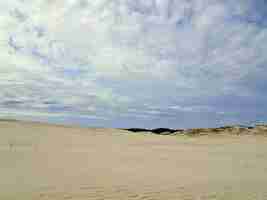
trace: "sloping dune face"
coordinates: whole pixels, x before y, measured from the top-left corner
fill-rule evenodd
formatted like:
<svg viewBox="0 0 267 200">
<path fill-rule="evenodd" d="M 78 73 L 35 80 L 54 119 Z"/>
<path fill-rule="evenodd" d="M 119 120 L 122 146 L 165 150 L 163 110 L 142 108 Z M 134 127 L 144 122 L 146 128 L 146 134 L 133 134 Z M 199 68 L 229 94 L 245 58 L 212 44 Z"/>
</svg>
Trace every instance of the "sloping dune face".
<svg viewBox="0 0 267 200">
<path fill-rule="evenodd" d="M 259 135 L 244 135 L 240 136 L 228 135 L 194 137 L 184 136 L 168 136 L 128 133 L 122 130 L 108 129 L 87 129 L 40 124 L 2 121 L 0 125 L 0 199 L 11 200 L 61 200 L 66 199 L 85 200 L 108 199 L 137 199 L 173 199 L 190 200 L 233 199 L 237 200 L 256 199 L 260 200 L 267 199 L 267 138 Z"/>
</svg>

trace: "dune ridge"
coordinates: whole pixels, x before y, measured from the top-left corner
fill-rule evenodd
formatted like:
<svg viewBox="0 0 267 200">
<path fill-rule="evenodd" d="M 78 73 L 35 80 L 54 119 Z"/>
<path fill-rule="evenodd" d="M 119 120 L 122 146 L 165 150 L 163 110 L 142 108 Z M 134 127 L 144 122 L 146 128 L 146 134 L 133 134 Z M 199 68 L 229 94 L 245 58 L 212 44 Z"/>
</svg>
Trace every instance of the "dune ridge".
<svg viewBox="0 0 267 200">
<path fill-rule="evenodd" d="M 166 135 L 192 135 L 190 136 L 213 135 L 227 134 L 238 135 L 267 135 L 267 124 L 261 123 L 263 124 L 257 124 L 249 126 L 243 125 L 233 125 L 211 128 L 199 128 L 183 129 L 161 128 L 148 129 L 144 128 L 122 128 L 124 129 L 116 128 L 112 128 L 90 127 L 80 127 L 76 125 L 52 124 L 47 123 L 43 122 L 25 121 L 13 119 L 0 119 L 0 122 L 19 123 L 30 124 L 34 125 L 38 124 L 49 125 L 65 127 L 69 127 L 70 128 L 72 127 L 88 129 L 100 129 L 102 130 L 107 129 L 122 130 L 128 132 L 149 134 Z"/>
</svg>

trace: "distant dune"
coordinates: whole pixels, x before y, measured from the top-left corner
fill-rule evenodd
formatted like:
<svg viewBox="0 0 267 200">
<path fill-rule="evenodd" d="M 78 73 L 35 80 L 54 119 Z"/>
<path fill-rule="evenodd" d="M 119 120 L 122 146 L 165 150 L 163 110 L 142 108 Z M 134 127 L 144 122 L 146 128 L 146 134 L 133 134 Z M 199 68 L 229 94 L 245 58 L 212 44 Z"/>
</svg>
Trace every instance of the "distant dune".
<svg viewBox="0 0 267 200">
<path fill-rule="evenodd" d="M 252 127 L 235 126 L 209 129 L 171 130 L 166 129 L 146 130 L 132 130 L 93 128 L 84 128 L 29 122 L 0 120 L 0 200 L 64 200 L 68 199 L 79 200 L 140 200 L 256 200 L 262 200 L 267 199 L 267 139 L 266 134 L 267 126 L 259 125 Z M 199 135 L 202 137 L 191 137 Z"/>
<path fill-rule="evenodd" d="M 127 129 L 123 129 L 131 132 L 140 133 L 150 133 L 162 135 L 177 135 L 181 134 L 194 136 L 192 135 L 211 135 L 224 134 L 245 135 L 252 134 L 257 135 L 255 134 L 262 135 L 267 135 L 267 125 L 257 125 L 255 126 L 250 126 L 252 127 L 246 126 L 228 126 L 216 128 L 205 128 L 185 129 L 170 129 L 166 128 L 148 129 L 133 128 Z"/>
</svg>

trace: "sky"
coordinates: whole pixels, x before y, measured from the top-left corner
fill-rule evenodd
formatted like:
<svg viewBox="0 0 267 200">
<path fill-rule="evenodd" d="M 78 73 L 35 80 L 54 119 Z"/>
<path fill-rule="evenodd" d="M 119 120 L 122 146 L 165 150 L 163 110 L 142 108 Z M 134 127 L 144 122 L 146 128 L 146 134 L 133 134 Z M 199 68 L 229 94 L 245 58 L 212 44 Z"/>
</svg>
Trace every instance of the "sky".
<svg viewBox="0 0 267 200">
<path fill-rule="evenodd" d="M 267 121 L 267 1 L 262 0 L 99 0 L 9 0 L 0 2 L 0 118 L 7 118 L 27 120 L 46 121 L 54 123 L 75 124 L 92 127 L 129 127 L 152 128 L 160 127 L 179 128 L 212 127 L 234 124 L 247 124 Z"/>
</svg>

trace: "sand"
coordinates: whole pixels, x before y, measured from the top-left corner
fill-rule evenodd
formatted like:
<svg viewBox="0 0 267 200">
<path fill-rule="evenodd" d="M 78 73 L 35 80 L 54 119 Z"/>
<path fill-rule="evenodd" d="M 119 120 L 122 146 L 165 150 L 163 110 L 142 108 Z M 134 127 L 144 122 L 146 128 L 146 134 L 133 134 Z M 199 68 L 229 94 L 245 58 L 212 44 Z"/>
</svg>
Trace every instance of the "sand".
<svg viewBox="0 0 267 200">
<path fill-rule="evenodd" d="M 238 200 L 267 200 L 267 137 L 256 135 L 244 135 L 240 136 L 224 135 L 194 137 L 190 136 L 164 136 L 138 133 L 136 134 L 114 129 L 89 129 L 51 125 L 35 123 L 0 121 L 0 200 L 64 200 L 68 199 L 81 200 L 111 199 L 118 200 L 135 200 L 139 199 L 148 200 L 180 200 L 227 200 L 231 199 Z"/>
</svg>

